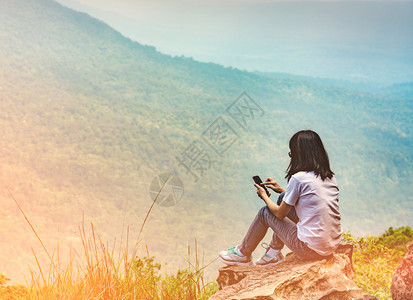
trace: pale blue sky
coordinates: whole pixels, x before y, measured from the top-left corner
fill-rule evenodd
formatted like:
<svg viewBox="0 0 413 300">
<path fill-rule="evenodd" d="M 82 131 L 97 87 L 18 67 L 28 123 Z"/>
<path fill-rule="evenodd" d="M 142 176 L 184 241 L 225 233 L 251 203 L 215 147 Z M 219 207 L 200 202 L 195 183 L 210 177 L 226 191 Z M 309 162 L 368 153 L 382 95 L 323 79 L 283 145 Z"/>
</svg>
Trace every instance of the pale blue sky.
<svg viewBox="0 0 413 300">
<path fill-rule="evenodd" d="M 413 1 L 337 1 L 333 0 L 313 2 L 309 0 L 297 2 L 292 1 L 228 0 L 153 0 L 149 1 L 133 0 L 57 0 L 67 6 L 86 12 L 110 25 L 127 37 L 146 45 L 154 46 L 163 53 L 178 56 L 182 55 L 206 62 L 213 62 L 250 71 L 279 72 L 308 76 L 352 80 L 363 80 L 388 84 L 398 82 L 413 81 Z"/>
<path fill-rule="evenodd" d="M 85 5 L 105 10 L 109 10 L 119 12 L 128 16 L 140 15 L 151 10 L 163 10 L 164 8 L 177 7 L 181 8 L 185 5 L 195 6 L 203 6 L 220 5 L 224 6 L 228 5 L 251 4 L 259 5 L 265 3 L 296 2 L 314 2 L 314 0 L 302 0 L 298 1 L 282 0 L 172 0 L 174 1 L 168 0 L 74 0 Z M 366 0 L 362 1 L 354 0 L 319 0 L 315 2 L 411 2 L 412 0 L 383 0 L 379 1 L 373 0 Z"/>
</svg>

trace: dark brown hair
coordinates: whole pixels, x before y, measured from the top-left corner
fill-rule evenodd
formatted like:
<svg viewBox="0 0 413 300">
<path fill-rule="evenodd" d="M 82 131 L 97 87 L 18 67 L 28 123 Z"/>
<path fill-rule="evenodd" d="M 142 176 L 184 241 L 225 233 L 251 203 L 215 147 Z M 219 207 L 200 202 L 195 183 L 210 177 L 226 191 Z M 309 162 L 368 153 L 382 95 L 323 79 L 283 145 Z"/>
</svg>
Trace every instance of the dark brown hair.
<svg viewBox="0 0 413 300">
<path fill-rule="evenodd" d="M 294 174 L 300 171 L 314 171 L 316 176 L 320 176 L 323 181 L 327 178 L 331 179 L 334 174 L 331 170 L 330 167 L 328 155 L 321 140 L 321 139 L 317 133 L 311 130 L 303 130 L 294 134 L 290 140 L 289 145 L 291 153 L 291 158 L 290 163 L 286 171 L 287 175 L 286 176 L 288 182 Z"/>
</svg>

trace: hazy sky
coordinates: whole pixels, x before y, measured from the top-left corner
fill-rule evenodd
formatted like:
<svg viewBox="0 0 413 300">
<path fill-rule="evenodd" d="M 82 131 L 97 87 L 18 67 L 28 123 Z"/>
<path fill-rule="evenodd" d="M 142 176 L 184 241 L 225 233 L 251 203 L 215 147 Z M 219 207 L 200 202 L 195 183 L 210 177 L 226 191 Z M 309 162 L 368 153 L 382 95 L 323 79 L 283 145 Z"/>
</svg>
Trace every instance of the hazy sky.
<svg viewBox="0 0 413 300">
<path fill-rule="evenodd" d="M 399 82 L 410 81 L 413 76 L 413 1 L 400 1 L 386 0 L 371 4 L 375 1 L 344 1 L 328 0 L 315 2 L 310 0 L 292 1 L 258 0 L 155 0 L 148 1 L 134 0 L 57 0 L 65 5 L 88 13 L 113 27 L 124 35 L 142 44 L 154 46 L 163 53 L 172 55 L 192 57 L 200 61 L 217 63 L 251 71 L 278 72 L 309 76 L 348 79 L 354 78 L 385 82 Z"/>
<path fill-rule="evenodd" d="M 207 6 L 212 4 L 227 5 L 231 5 L 244 4 L 248 3 L 258 5 L 265 3 L 292 2 L 296 1 L 284 0 L 76 0 L 76 2 L 82 3 L 82 4 L 106 10 L 116 11 L 130 16 L 132 14 L 138 14 L 144 10 L 153 9 L 157 9 L 162 10 L 167 7 L 180 7 L 184 8 L 185 5 L 189 5 L 194 6 L 194 5 Z M 364 2 L 411 2 L 412 0 L 383 0 L 379 1 L 373 0 L 364 0 Z M 318 0 L 318 2 L 362 2 L 357 0 Z M 301 0 L 295 2 L 314 2 L 314 0 Z"/>
</svg>

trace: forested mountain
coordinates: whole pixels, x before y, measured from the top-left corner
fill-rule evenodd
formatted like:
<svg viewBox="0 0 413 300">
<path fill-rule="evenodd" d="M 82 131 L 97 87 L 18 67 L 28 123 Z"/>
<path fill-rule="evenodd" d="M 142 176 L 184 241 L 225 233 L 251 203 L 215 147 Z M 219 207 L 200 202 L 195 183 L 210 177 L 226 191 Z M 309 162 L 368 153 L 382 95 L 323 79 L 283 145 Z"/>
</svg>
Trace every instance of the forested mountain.
<svg viewBox="0 0 413 300">
<path fill-rule="evenodd" d="M 68 245 L 79 243 L 77 228 L 84 219 L 86 226 L 92 221 L 104 241 L 125 240 L 129 225 L 129 245 L 135 244 L 142 223 L 152 203 L 150 185 L 155 176 L 175 169 L 184 186 L 184 195 L 175 206 L 154 206 L 143 231 L 138 253 L 145 254 L 147 245 L 150 255 L 154 255 L 171 269 L 184 265 L 187 246 L 197 239 L 198 249 L 205 251 L 205 262 L 214 259 L 219 251 L 239 241 L 262 202 L 256 195 L 251 176 L 273 177 L 285 186 L 284 173 L 288 163 L 288 140 L 296 130 L 310 128 L 320 133 L 330 155 L 331 163 L 340 187 L 343 229 L 354 234 L 378 233 L 391 226 L 412 226 L 413 129 L 412 125 L 413 97 L 410 84 L 370 93 L 320 82 L 285 76 L 268 77 L 210 63 L 200 63 L 189 58 L 162 55 L 153 48 L 131 41 L 100 21 L 49 0 L 0 0 L 0 126 L 2 134 L 0 141 L 0 200 L 3 208 L 0 212 L 0 270 L 19 281 L 28 264 L 35 265 L 31 247 L 38 253 L 43 253 L 37 240 L 9 194 L 8 188 L 20 204 L 50 252 L 58 245 L 63 257 Z M 179 163 L 183 156 L 194 149 L 202 150 L 195 153 L 209 159 L 203 170 L 192 168 L 198 180 Z M 226 135 L 214 138 L 211 128 L 227 130 Z"/>
<path fill-rule="evenodd" d="M 346 80 L 351 82 L 380 86 L 409 81 L 413 78 L 413 3 L 409 1 L 324 1 L 309 0 L 303 1 L 216 1 L 156 0 L 142 4 L 135 2 L 124 1 L 120 3 L 110 1 L 58 0 L 58 2 L 102 20 L 126 36 L 143 44 L 154 45 L 161 53 L 192 56 L 197 60 L 208 62 L 214 62 L 251 71 L 279 72 L 320 78 Z"/>
</svg>

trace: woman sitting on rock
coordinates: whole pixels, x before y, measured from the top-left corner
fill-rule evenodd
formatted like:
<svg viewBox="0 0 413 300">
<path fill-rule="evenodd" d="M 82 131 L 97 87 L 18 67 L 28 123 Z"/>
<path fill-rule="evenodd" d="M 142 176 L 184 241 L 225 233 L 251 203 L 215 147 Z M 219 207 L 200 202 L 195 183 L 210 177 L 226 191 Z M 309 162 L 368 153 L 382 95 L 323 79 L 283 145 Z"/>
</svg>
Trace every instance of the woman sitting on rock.
<svg viewBox="0 0 413 300">
<path fill-rule="evenodd" d="M 274 232 L 273 237 L 264 255 L 255 264 L 260 265 L 271 265 L 283 261 L 281 250 L 285 244 L 291 250 L 304 259 L 320 259 L 331 255 L 337 248 L 341 240 L 341 218 L 339 210 L 339 190 L 334 175 L 331 170 L 327 153 L 319 136 L 316 132 L 308 130 L 298 132 L 291 137 L 289 144 L 290 152 L 288 153 L 291 159 L 287 171 L 286 177 L 288 181 L 287 189 L 283 189 L 275 180 L 269 178 L 262 184 L 281 194 L 276 205 L 267 195 L 264 188 L 257 184 L 253 184 L 257 189 L 257 194 L 266 202 L 266 206 L 258 212 L 241 244 L 220 253 L 220 257 L 223 262 L 230 265 L 247 265 L 252 264 L 251 254 L 264 237 L 269 226 Z"/>
</svg>

